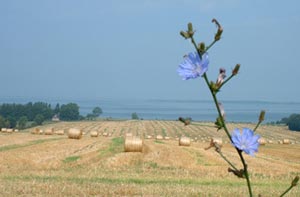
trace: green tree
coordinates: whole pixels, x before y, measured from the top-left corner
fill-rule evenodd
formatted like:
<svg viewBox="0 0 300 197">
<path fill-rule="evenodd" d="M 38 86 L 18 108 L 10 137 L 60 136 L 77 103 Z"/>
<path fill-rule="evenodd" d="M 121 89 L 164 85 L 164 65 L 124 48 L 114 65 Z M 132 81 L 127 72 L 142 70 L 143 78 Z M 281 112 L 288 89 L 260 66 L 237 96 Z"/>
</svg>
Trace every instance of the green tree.
<svg viewBox="0 0 300 197">
<path fill-rule="evenodd" d="M 134 118 L 135 120 L 139 119 L 139 118 L 136 112 L 134 112 L 134 114 L 133 112 L 131 116 L 133 120 Z"/>
<path fill-rule="evenodd" d="M 98 117 L 103 113 L 101 108 L 99 107 L 95 107 L 92 112 L 94 117 L 96 117 L 94 118 Z"/>
<path fill-rule="evenodd" d="M 53 113 L 58 115 L 60 112 L 60 107 L 59 103 L 57 103 L 55 108 L 53 112 L 55 112 Z"/>
<path fill-rule="evenodd" d="M 63 120 L 67 121 L 74 120 L 79 120 L 79 106 L 75 103 L 71 103 L 63 105 L 62 105 L 60 109 L 60 119 Z"/>
<path fill-rule="evenodd" d="M 6 127 L 5 122 L 6 121 L 5 118 L 0 115 L 0 128 L 5 128 Z"/>
<path fill-rule="evenodd" d="M 27 124 L 28 120 L 26 116 L 23 116 L 19 119 L 18 124 L 18 128 L 21 129 L 25 129 Z"/>
<path fill-rule="evenodd" d="M 37 114 L 34 119 L 34 122 L 38 125 L 42 125 L 42 123 L 43 123 L 45 119 L 43 115 L 41 114 Z"/>
</svg>

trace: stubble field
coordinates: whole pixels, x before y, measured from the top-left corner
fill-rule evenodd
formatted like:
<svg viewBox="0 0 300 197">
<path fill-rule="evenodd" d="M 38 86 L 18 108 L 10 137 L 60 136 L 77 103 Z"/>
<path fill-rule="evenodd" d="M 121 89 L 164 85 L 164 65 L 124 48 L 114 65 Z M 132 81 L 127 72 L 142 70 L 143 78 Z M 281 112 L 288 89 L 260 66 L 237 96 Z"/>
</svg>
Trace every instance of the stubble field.
<svg viewBox="0 0 300 197">
<path fill-rule="evenodd" d="M 46 125 L 38 128 L 45 130 L 49 128 L 66 131 L 70 128 L 80 128 L 85 134 L 80 140 L 68 139 L 67 135 L 32 135 L 30 129 L 10 134 L 0 132 L 0 196 L 247 196 L 248 192 L 245 179 L 238 178 L 228 171 L 228 166 L 213 149 L 204 150 L 209 144 L 211 137 L 218 137 L 223 139 L 222 151 L 238 168 L 242 167 L 235 150 L 229 142 L 223 131 L 216 131 L 213 124 L 208 122 L 201 122 L 186 126 L 177 121 L 141 120 L 135 121 L 129 120 L 127 121 L 109 121 L 63 122 Z M 256 132 L 267 140 L 266 145 L 260 147 L 255 157 L 245 156 L 248 165 L 255 196 L 279 196 L 290 184 L 295 175 L 300 175 L 300 132 L 290 132 L 286 127 L 262 125 Z M 143 138 L 143 152 L 124 152 L 124 137 L 128 132 Z M 190 137 L 193 141 L 189 147 L 179 146 L 176 138 L 183 135 Z M 255 128 L 255 124 L 228 124 L 229 129 L 246 127 Z M 299 185 L 286 196 L 300 196 L 300 187 Z M 100 134 L 97 138 L 89 136 L 91 131 L 96 131 Z M 292 144 L 281 144 L 282 139 L 289 139 Z M 171 138 L 159 140 L 154 138 L 158 135 Z"/>
</svg>

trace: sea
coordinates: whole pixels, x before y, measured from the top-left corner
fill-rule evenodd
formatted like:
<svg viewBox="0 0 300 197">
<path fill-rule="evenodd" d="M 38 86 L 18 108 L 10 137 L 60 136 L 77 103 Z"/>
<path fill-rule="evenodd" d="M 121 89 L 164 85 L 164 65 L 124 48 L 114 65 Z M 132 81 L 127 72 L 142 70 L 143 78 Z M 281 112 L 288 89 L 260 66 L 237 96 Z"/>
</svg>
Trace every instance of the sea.
<svg viewBox="0 0 300 197">
<path fill-rule="evenodd" d="M 0 98 L 0 104 L 7 103 L 12 103 L 25 104 L 29 102 L 40 102 L 38 101 L 49 103 L 54 108 L 58 102 L 60 105 L 72 102 L 79 105 L 80 114 L 84 116 L 89 113 L 91 113 L 94 107 L 100 107 L 103 112 L 100 117 L 112 119 L 131 119 L 131 116 L 135 111 L 140 119 L 163 120 L 176 120 L 180 117 L 189 117 L 196 121 L 215 121 L 217 116 L 217 112 L 214 104 L 212 100 L 187 100 L 165 99 L 120 99 L 116 98 L 98 99 L 51 99 L 45 98 L 41 99 L 15 98 Z M 231 122 L 250 122 L 254 123 L 257 122 L 261 110 L 266 110 L 265 123 L 269 123 L 278 121 L 285 117 L 287 117 L 294 113 L 300 113 L 300 102 L 283 102 L 261 101 L 234 101 L 228 100 L 222 102 L 226 116 L 226 121 Z"/>
</svg>

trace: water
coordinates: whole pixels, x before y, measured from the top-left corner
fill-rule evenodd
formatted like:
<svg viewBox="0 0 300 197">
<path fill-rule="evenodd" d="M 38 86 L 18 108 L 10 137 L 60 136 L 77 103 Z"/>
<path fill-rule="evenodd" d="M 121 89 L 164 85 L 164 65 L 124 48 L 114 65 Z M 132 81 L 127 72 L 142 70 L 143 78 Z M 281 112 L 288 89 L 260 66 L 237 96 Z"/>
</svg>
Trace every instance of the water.
<svg viewBox="0 0 300 197">
<path fill-rule="evenodd" d="M 131 119 L 131 115 L 134 111 L 138 114 L 139 118 L 148 119 L 153 119 L 176 120 L 179 116 L 186 117 L 190 117 L 194 120 L 203 121 L 215 121 L 217 115 L 216 110 L 212 101 L 200 100 L 177 100 L 171 99 L 167 100 L 153 99 L 104 99 L 94 100 L 88 99 L 82 100 L 42 99 L 32 99 L 19 98 L 15 99 L 0 99 L 0 103 L 19 103 L 24 104 L 31 102 L 43 101 L 51 104 L 54 109 L 56 103 L 65 104 L 72 102 L 77 103 L 80 107 L 80 114 L 85 115 L 92 112 L 92 109 L 97 106 L 101 107 L 103 111 L 102 117 L 109 117 L 117 119 Z M 300 102 L 274 102 L 252 101 L 224 101 L 223 104 L 226 114 L 226 120 L 232 122 L 257 122 L 258 117 L 261 110 L 266 110 L 265 122 L 277 121 L 284 117 L 288 117 L 291 113 L 300 113 Z"/>
</svg>

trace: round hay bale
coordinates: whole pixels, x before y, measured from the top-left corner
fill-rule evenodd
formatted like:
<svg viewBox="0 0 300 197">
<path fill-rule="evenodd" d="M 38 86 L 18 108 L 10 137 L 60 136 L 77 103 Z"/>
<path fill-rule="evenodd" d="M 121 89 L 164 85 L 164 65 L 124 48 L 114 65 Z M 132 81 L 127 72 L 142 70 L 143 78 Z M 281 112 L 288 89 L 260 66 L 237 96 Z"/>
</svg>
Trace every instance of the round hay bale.
<svg viewBox="0 0 300 197">
<path fill-rule="evenodd" d="M 158 140 L 163 140 L 163 136 L 161 135 L 157 135 L 156 138 Z"/>
<path fill-rule="evenodd" d="M 273 144 L 273 141 L 272 140 L 268 140 L 268 141 L 269 144 Z"/>
<path fill-rule="evenodd" d="M 38 128 L 34 128 L 36 129 L 31 130 L 31 134 L 39 134 L 40 133 L 40 129 Z"/>
<path fill-rule="evenodd" d="M 58 130 L 54 132 L 56 135 L 64 135 L 64 130 Z"/>
<path fill-rule="evenodd" d="M 74 128 L 70 128 L 68 131 L 68 138 L 73 139 L 81 139 L 82 137 L 82 131 L 80 129 Z"/>
<path fill-rule="evenodd" d="M 14 132 L 19 132 L 19 130 L 18 129 L 14 129 Z"/>
<path fill-rule="evenodd" d="M 222 139 L 223 138 L 214 137 L 211 139 L 213 143 L 221 147 L 222 147 L 223 142 Z"/>
<path fill-rule="evenodd" d="M 90 134 L 91 137 L 98 137 L 98 132 L 96 131 L 91 131 Z"/>
<path fill-rule="evenodd" d="M 165 136 L 164 139 L 166 140 L 170 140 L 170 137 L 169 136 Z"/>
<path fill-rule="evenodd" d="M 49 128 L 45 130 L 44 134 L 47 135 L 53 135 L 54 133 L 54 129 L 53 128 Z"/>
<path fill-rule="evenodd" d="M 42 135 L 43 133 L 44 135 L 44 131 L 41 129 L 39 129 L 38 134 Z"/>
<path fill-rule="evenodd" d="M 143 147 L 143 143 L 142 139 L 138 137 L 133 136 L 131 137 L 127 137 L 125 138 L 124 151 L 127 152 L 142 152 Z"/>
<path fill-rule="evenodd" d="M 288 139 L 283 139 L 283 144 L 291 144 L 291 141 Z"/>
<path fill-rule="evenodd" d="M 8 133 L 13 133 L 13 129 L 8 128 L 6 131 Z"/>
<path fill-rule="evenodd" d="M 283 141 L 282 140 L 278 140 L 278 144 L 283 144 Z"/>
<path fill-rule="evenodd" d="M 132 137 L 134 135 L 131 133 L 127 133 L 126 132 L 125 137 Z"/>
<path fill-rule="evenodd" d="M 7 130 L 7 128 L 1 128 L 1 132 L 6 132 Z"/>
<path fill-rule="evenodd" d="M 105 131 L 102 135 L 105 137 L 109 136 L 108 135 L 107 131 L 106 133 Z"/>
<path fill-rule="evenodd" d="M 146 138 L 147 139 L 151 139 L 153 137 L 151 135 L 147 135 Z"/>
<path fill-rule="evenodd" d="M 191 141 L 189 137 L 181 137 L 179 140 L 179 146 L 190 146 L 191 142 Z"/>
<path fill-rule="evenodd" d="M 261 137 L 258 141 L 260 145 L 266 145 L 267 141 L 265 139 Z"/>
</svg>

